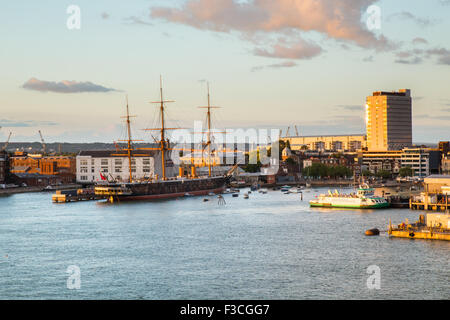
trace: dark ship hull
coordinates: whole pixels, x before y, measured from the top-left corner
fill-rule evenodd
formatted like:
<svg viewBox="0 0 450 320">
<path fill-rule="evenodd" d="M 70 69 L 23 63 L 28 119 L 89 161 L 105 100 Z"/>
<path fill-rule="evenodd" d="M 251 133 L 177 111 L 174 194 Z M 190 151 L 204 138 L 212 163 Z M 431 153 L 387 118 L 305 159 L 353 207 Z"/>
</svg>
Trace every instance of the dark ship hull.
<svg viewBox="0 0 450 320">
<path fill-rule="evenodd" d="M 219 193 L 223 192 L 230 178 L 225 176 L 221 176 L 219 177 L 214 177 L 178 180 L 170 180 L 151 182 L 144 182 L 117 184 L 111 184 L 99 185 L 95 187 L 95 194 L 98 195 L 106 196 L 110 202 L 136 200 L 150 200 L 176 198 L 179 197 L 201 195 L 205 195 L 212 192 L 215 193 Z"/>
</svg>

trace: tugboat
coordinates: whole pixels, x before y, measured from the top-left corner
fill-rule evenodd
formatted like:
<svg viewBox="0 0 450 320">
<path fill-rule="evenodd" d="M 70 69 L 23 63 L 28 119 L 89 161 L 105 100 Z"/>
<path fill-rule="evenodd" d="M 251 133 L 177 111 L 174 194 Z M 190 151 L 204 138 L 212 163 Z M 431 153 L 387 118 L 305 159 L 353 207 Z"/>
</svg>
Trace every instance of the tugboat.
<svg viewBox="0 0 450 320">
<path fill-rule="evenodd" d="M 166 160 L 168 152 L 175 149 L 170 148 L 169 143 L 165 136 L 166 130 L 171 129 L 165 127 L 164 119 L 165 109 L 165 103 L 170 102 L 163 99 L 162 82 L 160 78 L 160 101 L 154 102 L 160 104 L 161 123 L 161 127 L 147 130 L 159 130 L 161 135 L 158 143 L 159 147 L 155 148 L 138 148 L 134 149 L 132 145 L 129 110 L 128 109 L 128 101 L 126 108 L 127 111 L 126 120 L 128 136 L 127 143 L 127 148 L 121 149 L 124 153 L 116 156 L 124 156 L 128 157 L 129 165 L 129 181 L 125 183 L 110 182 L 110 181 L 95 185 L 95 195 L 107 198 L 109 202 L 113 203 L 128 200 L 148 200 L 174 198 L 186 196 L 217 194 L 222 193 L 230 180 L 232 173 L 237 167 L 236 165 L 224 175 L 218 176 L 212 176 L 211 165 L 211 108 L 217 108 L 210 105 L 209 85 L 208 88 L 208 106 L 200 108 L 207 108 L 208 132 L 208 140 L 206 144 L 210 161 L 208 161 L 208 176 L 204 177 L 196 177 L 180 179 L 174 178 L 170 178 L 166 176 Z M 162 178 L 145 181 L 133 181 L 131 167 L 133 150 L 158 150 L 161 156 Z"/>
<path fill-rule="evenodd" d="M 365 184 L 360 186 L 356 193 L 346 194 L 341 194 L 336 190 L 333 194 L 330 190 L 327 194 L 322 194 L 310 201 L 310 206 L 313 207 L 344 208 L 369 209 L 373 209 L 390 207 L 386 199 L 382 197 L 378 197 L 374 195 L 374 189 Z"/>
</svg>

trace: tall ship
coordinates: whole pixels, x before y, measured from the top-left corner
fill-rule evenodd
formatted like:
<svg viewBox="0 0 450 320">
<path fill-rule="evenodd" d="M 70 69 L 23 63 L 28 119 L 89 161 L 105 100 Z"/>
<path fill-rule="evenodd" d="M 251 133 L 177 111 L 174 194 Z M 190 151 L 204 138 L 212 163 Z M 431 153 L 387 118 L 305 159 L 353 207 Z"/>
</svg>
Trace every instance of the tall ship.
<svg viewBox="0 0 450 320">
<path fill-rule="evenodd" d="M 155 140 L 157 144 L 157 148 L 134 148 L 132 142 L 131 133 L 131 125 L 128 104 L 128 100 L 126 107 L 126 121 L 128 140 L 121 140 L 127 142 L 127 147 L 120 150 L 123 153 L 115 155 L 128 158 L 129 166 L 129 180 L 123 183 L 119 183 L 112 181 L 97 183 L 95 187 L 95 195 L 102 196 L 108 199 L 111 203 L 130 200 L 149 200 L 174 198 L 186 196 L 205 195 L 212 193 L 222 193 L 230 179 L 233 172 L 237 167 L 237 165 L 233 166 L 226 174 L 215 176 L 212 175 L 211 161 L 211 108 L 217 108 L 210 105 L 209 84 L 208 87 L 208 105 L 200 108 L 207 108 L 207 119 L 208 127 L 206 144 L 202 150 L 207 149 L 209 159 L 208 164 L 208 176 L 197 176 L 195 167 L 192 167 L 191 175 L 186 177 L 181 172 L 184 169 L 180 167 L 180 174 L 178 177 L 168 177 L 166 165 L 169 160 L 169 152 L 172 151 L 178 152 L 182 150 L 178 148 L 171 148 L 169 141 L 166 136 L 166 131 L 172 129 L 179 129 L 165 127 L 165 103 L 172 102 L 163 99 L 162 80 L 160 78 L 160 101 L 152 102 L 160 105 L 160 118 L 161 128 L 144 129 L 147 130 L 155 130 L 159 131 L 160 135 L 159 141 Z M 159 154 L 161 167 L 161 177 L 156 176 L 146 181 L 134 181 L 132 173 L 132 157 L 138 154 L 139 150 L 154 150 Z"/>
<path fill-rule="evenodd" d="M 390 206 L 386 199 L 382 197 L 378 197 L 374 195 L 374 189 L 369 187 L 368 185 L 361 185 L 358 189 L 356 193 L 344 194 L 339 193 L 337 190 L 333 193 L 330 191 L 326 194 L 322 194 L 318 196 L 314 199 L 310 201 L 310 206 L 313 207 L 344 208 L 370 209 L 385 208 Z"/>
</svg>

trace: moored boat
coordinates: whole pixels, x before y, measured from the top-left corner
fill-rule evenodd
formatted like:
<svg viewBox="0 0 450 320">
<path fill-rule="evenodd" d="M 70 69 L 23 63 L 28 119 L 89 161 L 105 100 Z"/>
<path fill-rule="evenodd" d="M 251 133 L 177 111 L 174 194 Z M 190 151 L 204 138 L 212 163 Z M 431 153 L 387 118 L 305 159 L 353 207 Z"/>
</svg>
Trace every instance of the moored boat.
<svg viewBox="0 0 450 320">
<path fill-rule="evenodd" d="M 148 200 L 174 198 L 186 196 L 211 195 L 215 195 L 224 192 L 225 188 L 231 177 L 232 172 L 238 167 L 236 165 L 224 175 L 216 176 L 212 176 L 211 159 L 211 140 L 210 115 L 211 109 L 209 95 L 209 86 L 208 89 L 208 104 L 207 108 L 208 130 L 208 140 L 206 144 L 209 159 L 208 164 L 208 176 L 198 177 L 195 173 L 189 178 L 182 177 L 178 178 L 166 177 L 166 161 L 169 151 L 178 150 L 170 148 L 170 144 L 165 135 L 165 131 L 171 129 L 165 127 L 164 121 L 165 103 L 170 101 L 163 100 L 162 85 L 161 79 L 160 94 L 160 101 L 154 102 L 160 104 L 161 127 L 146 130 L 158 130 L 161 134 L 158 148 L 142 148 L 134 149 L 132 145 L 128 102 L 126 108 L 126 120 L 128 137 L 127 142 L 127 148 L 120 149 L 123 153 L 117 156 L 127 156 L 129 163 L 129 181 L 125 183 L 118 183 L 114 181 L 103 182 L 95 186 L 95 195 L 106 197 L 110 203 L 128 200 Z M 133 181 L 132 170 L 132 156 L 133 150 L 157 150 L 161 157 L 161 161 L 162 177 L 158 179 L 158 177 L 144 181 Z"/>
<path fill-rule="evenodd" d="M 330 190 L 327 194 L 322 194 L 318 196 L 314 199 L 310 201 L 310 206 L 313 207 L 344 208 L 369 209 L 385 208 L 389 206 L 389 204 L 386 199 L 382 197 L 378 197 L 374 195 L 374 189 L 370 188 L 366 185 L 362 185 L 357 191 L 357 193 L 345 194 L 341 194 L 336 190 L 333 194 Z"/>
</svg>

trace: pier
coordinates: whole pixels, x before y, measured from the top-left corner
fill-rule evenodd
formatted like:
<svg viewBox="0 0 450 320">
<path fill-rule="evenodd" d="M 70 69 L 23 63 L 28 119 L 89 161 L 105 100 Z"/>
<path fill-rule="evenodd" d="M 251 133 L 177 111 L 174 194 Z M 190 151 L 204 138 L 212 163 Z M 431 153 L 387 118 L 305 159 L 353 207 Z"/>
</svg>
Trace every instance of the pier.
<svg viewBox="0 0 450 320">
<path fill-rule="evenodd" d="M 419 210 L 445 212 L 449 212 L 450 206 L 450 202 L 447 194 L 422 192 L 419 196 L 414 196 L 410 197 L 409 204 L 409 208 L 412 210 Z"/>
<path fill-rule="evenodd" d="M 425 216 L 420 214 L 418 222 L 410 224 L 408 220 L 396 226 L 394 226 L 389 222 L 388 233 L 390 237 L 417 239 L 442 240 L 450 241 L 450 214 L 445 214 L 432 213 Z"/>
</svg>

